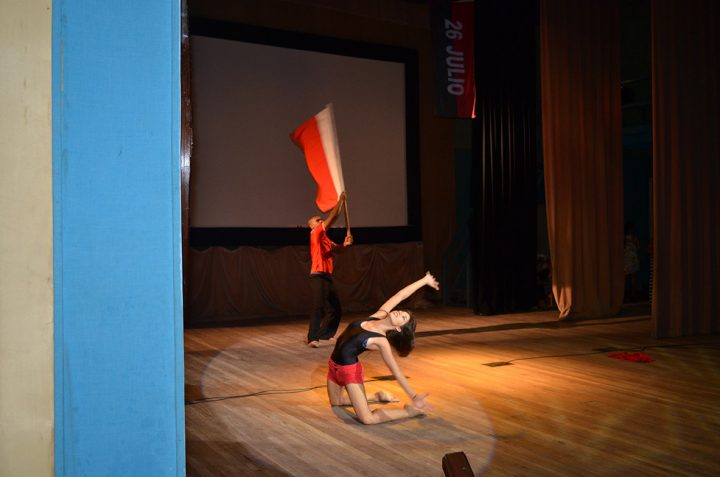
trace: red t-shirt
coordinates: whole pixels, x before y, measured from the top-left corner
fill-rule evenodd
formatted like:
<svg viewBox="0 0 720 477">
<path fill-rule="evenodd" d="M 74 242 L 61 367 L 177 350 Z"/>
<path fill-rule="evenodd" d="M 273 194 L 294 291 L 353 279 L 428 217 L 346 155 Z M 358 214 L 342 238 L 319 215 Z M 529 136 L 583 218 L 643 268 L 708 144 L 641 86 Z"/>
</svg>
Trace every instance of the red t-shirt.
<svg viewBox="0 0 720 477">
<path fill-rule="evenodd" d="M 324 273 L 331 274 L 333 271 L 332 249 L 335 244 L 327 236 L 324 223 L 321 223 L 310 232 L 311 273 Z"/>
</svg>

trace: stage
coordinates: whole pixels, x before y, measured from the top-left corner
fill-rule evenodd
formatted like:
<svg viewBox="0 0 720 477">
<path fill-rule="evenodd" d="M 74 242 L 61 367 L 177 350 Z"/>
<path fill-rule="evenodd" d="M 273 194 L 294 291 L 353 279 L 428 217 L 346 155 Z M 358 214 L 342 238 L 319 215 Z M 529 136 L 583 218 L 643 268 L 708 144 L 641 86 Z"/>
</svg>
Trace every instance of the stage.
<svg viewBox="0 0 720 477">
<path fill-rule="evenodd" d="M 329 407 L 325 386 L 326 364 L 333 345 L 325 341 L 317 350 L 303 345 L 307 322 L 303 319 L 275 320 L 231 327 L 189 329 L 185 331 L 187 476 L 443 476 L 441 461 L 444 454 L 464 451 L 476 475 L 501 476 L 717 476 L 720 433 L 720 336 L 653 340 L 648 304 L 627 305 L 619 317 L 559 322 L 555 311 L 478 317 L 465 308 L 433 307 L 417 311 L 417 345 L 411 356 L 397 360 L 416 392 L 429 392 L 434 411 L 430 415 L 371 426 L 359 424 L 346 409 Z M 398 384 L 391 380 L 378 352 L 362 354 L 368 394 L 382 388 L 408 402 Z M 642 352 L 656 360 L 647 364 L 608 357 L 612 352 Z M 361 315 L 346 314 L 340 328 Z"/>
</svg>

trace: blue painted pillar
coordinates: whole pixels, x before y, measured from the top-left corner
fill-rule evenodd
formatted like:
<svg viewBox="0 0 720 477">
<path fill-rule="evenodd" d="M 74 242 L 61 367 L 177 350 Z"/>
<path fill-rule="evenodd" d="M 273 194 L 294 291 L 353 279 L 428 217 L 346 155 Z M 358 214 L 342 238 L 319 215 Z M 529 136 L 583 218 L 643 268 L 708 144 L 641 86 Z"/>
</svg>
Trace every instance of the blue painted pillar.
<svg viewBox="0 0 720 477">
<path fill-rule="evenodd" d="M 180 189 L 180 1 L 114 0 L 54 0 L 53 5 L 53 155 L 55 315 L 55 467 L 57 476 L 184 476 L 184 433 Z"/>
</svg>

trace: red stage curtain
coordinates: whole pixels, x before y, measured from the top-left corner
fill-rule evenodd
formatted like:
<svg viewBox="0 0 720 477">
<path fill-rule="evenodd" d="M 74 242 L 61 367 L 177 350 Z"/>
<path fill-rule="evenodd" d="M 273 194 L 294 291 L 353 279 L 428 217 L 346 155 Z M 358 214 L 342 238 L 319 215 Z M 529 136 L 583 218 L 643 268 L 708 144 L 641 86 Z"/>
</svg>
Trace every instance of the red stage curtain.
<svg viewBox="0 0 720 477">
<path fill-rule="evenodd" d="M 716 0 L 658 0 L 651 3 L 653 106 L 653 163 L 654 173 L 653 202 L 654 287 L 652 295 L 652 315 L 655 336 L 661 337 L 716 333 L 720 331 L 720 193 L 720 6 Z"/>
<path fill-rule="evenodd" d="M 587 317 L 614 315 L 619 311 L 623 296 L 623 198 L 620 75 L 619 1 L 580 2 L 576 0 L 540 0 L 540 51 L 542 122 L 545 183 L 553 289 L 562 319 L 570 316 Z"/>
</svg>

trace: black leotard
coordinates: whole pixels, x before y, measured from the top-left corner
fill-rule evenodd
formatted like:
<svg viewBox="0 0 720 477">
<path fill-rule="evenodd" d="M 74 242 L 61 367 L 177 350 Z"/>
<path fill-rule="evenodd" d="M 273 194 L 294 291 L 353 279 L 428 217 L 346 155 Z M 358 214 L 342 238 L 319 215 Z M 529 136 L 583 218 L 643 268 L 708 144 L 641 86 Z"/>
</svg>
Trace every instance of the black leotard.
<svg viewBox="0 0 720 477">
<path fill-rule="evenodd" d="M 338 338 L 333 352 L 331 358 L 337 365 L 350 365 L 358 362 L 358 355 L 366 351 L 367 340 L 372 337 L 386 337 L 383 334 L 366 330 L 361 327 L 361 323 L 367 321 L 379 321 L 379 318 L 369 318 L 367 319 L 362 319 L 351 322 Z"/>
</svg>

